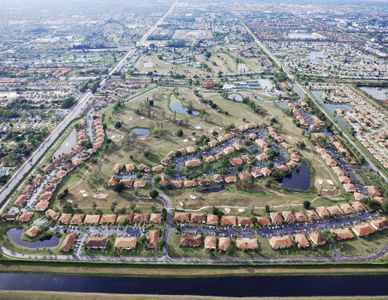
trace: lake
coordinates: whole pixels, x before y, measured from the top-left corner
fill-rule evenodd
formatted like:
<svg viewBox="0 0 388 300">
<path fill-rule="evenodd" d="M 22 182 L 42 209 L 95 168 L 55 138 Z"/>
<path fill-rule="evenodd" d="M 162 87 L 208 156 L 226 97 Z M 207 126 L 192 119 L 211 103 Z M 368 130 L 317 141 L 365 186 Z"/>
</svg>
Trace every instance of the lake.
<svg viewBox="0 0 388 300">
<path fill-rule="evenodd" d="M 60 241 L 60 237 L 53 235 L 54 236 L 49 236 L 41 240 L 33 241 L 34 242 L 24 240 L 22 239 L 23 235 L 23 229 L 16 228 L 12 228 L 7 231 L 7 235 L 9 239 L 18 245 L 29 248 L 47 248 L 54 247 L 58 246 L 58 245 Z"/>
<path fill-rule="evenodd" d="M 303 162 L 300 166 L 299 169 L 294 170 L 291 174 L 284 177 L 283 177 L 282 181 L 282 185 L 287 188 L 291 189 L 304 190 L 304 191 L 309 189 L 310 188 L 311 180 L 311 171 L 309 167 L 306 163 Z"/>
<path fill-rule="evenodd" d="M 220 277 L 171 278 L 95 276 L 63 275 L 27 273 L 0 273 L 0 289 L 7 290 L 32 290 L 55 291 L 84 292 L 109 293 L 138 294 L 181 295 L 222 296 L 220 297 L 253 296 L 343 296 L 368 295 L 388 295 L 388 275 L 374 276 L 370 275 L 306 276 L 248 276 L 242 277 L 238 276 Z"/>
<path fill-rule="evenodd" d="M 145 136 L 150 134 L 150 129 L 146 128 L 134 128 L 130 131 L 129 135 L 131 136 L 136 135 L 141 136 Z"/>
<path fill-rule="evenodd" d="M 384 101 L 388 100 L 388 88 L 369 87 L 360 87 L 361 90 L 365 92 L 370 96 L 377 100 Z"/>
</svg>

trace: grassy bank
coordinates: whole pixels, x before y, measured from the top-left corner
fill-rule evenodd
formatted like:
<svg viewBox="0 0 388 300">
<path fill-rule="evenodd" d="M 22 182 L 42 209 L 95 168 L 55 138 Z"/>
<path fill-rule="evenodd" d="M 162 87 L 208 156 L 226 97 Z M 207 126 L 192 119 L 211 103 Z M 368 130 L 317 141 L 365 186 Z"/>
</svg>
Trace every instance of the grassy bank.
<svg viewBox="0 0 388 300">
<path fill-rule="evenodd" d="M 119 300 L 123 299 L 130 300 L 147 300 L 156 299 L 165 300 L 176 299 L 176 296 L 162 295 L 131 295 L 115 294 L 93 293 L 81 293 L 59 292 L 26 291 L 0 291 L 0 299 L 18 299 L 22 300 L 24 299 L 35 300 L 33 299 L 42 300 L 68 300 L 66 299 L 76 300 L 80 299 L 84 300 L 105 299 L 109 298 L 110 299 Z M 323 297 L 319 296 L 313 297 L 259 297 L 240 297 L 236 298 L 232 297 L 188 296 L 179 296 L 180 299 L 187 300 L 200 300 L 205 299 L 210 300 L 233 299 L 246 300 L 248 299 L 273 300 L 279 299 L 286 300 L 345 300 L 349 299 L 356 300 L 373 300 L 386 299 L 386 296 L 369 296 L 361 297 L 363 296 L 342 297 Z"/>
<path fill-rule="evenodd" d="M 176 299 L 176 296 L 164 295 L 126 295 L 120 294 L 86 293 L 55 292 L 18 291 L 0 291 L 0 299 L 19 299 L 56 300 L 79 299 L 81 298 L 85 300 L 104 299 L 110 299 L 119 300 L 124 299 L 131 300 L 156 299 L 165 300 Z M 321 296 L 313 297 L 268 297 L 263 298 L 255 297 L 240 297 L 236 298 L 232 297 L 192 296 L 179 296 L 180 299 L 187 300 L 200 300 L 204 299 L 208 300 L 231 299 L 238 299 L 242 300 L 253 299 L 259 299 L 274 300 L 278 299 L 287 300 L 292 300 L 296 299 L 301 300 L 319 300 L 323 299 L 328 300 L 350 299 L 354 300 L 373 299 L 386 299 L 386 296 L 376 296 L 372 297 L 368 296 L 336 297 L 319 297 Z"/>
</svg>

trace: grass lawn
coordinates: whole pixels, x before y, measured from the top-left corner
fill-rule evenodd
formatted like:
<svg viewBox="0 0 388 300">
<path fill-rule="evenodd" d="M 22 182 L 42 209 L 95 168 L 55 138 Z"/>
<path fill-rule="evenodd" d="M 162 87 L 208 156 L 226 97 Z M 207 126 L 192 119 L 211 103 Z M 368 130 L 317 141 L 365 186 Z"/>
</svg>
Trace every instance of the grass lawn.
<svg viewBox="0 0 388 300">
<path fill-rule="evenodd" d="M 365 255 L 373 253 L 387 246 L 388 244 L 388 229 L 383 231 L 377 232 L 368 236 L 360 238 L 350 240 L 346 241 L 342 241 L 336 242 L 337 247 L 340 253 L 344 256 L 350 256 Z"/>
</svg>

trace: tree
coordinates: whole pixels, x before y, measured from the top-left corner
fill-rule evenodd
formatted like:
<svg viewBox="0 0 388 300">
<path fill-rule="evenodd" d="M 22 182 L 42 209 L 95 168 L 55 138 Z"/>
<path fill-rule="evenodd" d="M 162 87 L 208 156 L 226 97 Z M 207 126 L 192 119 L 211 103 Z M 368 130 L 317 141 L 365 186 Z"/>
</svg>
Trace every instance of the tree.
<svg viewBox="0 0 388 300">
<path fill-rule="evenodd" d="M 66 188 L 63 192 L 58 195 L 58 199 L 60 200 L 64 200 L 68 195 L 69 194 L 69 190 Z"/>
<path fill-rule="evenodd" d="M 311 205 L 311 202 L 307 200 L 306 199 L 303 203 L 303 207 L 306 209 L 310 209 Z"/>
<path fill-rule="evenodd" d="M 297 147 L 302 150 L 306 149 L 306 145 L 304 141 L 298 141 L 297 143 Z"/>
<path fill-rule="evenodd" d="M 181 137 L 184 135 L 183 131 L 184 130 L 180 129 L 176 132 L 176 136 Z"/>
<path fill-rule="evenodd" d="M 116 184 L 113 188 L 114 191 L 118 193 L 121 193 L 124 189 L 125 187 L 123 183 L 121 182 L 120 182 Z"/>
<path fill-rule="evenodd" d="M 164 206 L 162 209 L 162 218 L 165 222 L 166 221 L 167 215 L 167 210 Z"/>
<path fill-rule="evenodd" d="M 379 210 L 381 208 L 381 204 L 378 202 L 374 200 L 370 200 L 369 202 L 368 200 L 368 205 L 371 209 L 375 210 Z"/>
<path fill-rule="evenodd" d="M 70 203 L 65 203 L 63 207 L 63 212 L 66 213 L 73 213 L 74 211 L 74 210 Z"/>
<path fill-rule="evenodd" d="M 159 192 L 157 190 L 153 189 L 154 190 L 150 191 L 150 194 L 149 192 L 150 197 L 154 199 L 158 197 L 159 196 Z"/>
<path fill-rule="evenodd" d="M 68 109 L 72 107 L 75 103 L 75 101 L 74 97 L 68 97 L 62 102 L 61 107 L 63 109 Z"/>
<path fill-rule="evenodd" d="M 386 201 L 382 204 L 382 208 L 385 213 L 388 214 L 388 201 Z"/>
<path fill-rule="evenodd" d="M 114 126 L 116 129 L 120 129 L 122 127 L 122 123 L 119 121 L 117 121 Z"/>
<path fill-rule="evenodd" d="M 270 206 L 269 205 L 265 205 L 265 211 L 267 214 L 270 213 Z"/>
</svg>

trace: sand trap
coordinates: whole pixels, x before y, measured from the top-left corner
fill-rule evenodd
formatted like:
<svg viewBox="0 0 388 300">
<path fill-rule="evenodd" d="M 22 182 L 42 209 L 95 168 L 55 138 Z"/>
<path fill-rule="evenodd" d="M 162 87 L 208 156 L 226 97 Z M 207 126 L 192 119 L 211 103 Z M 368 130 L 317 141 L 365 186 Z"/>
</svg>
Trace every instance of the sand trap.
<svg viewBox="0 0 388 300">
<path fill-rule="evenodd" d="M 245 211 L 245 209 L 243 208 L 241 208 L 237 210 L 240 212 L 240 213 Z"/>
<path fill-rule="evenodd" d="M 87 191 L 83 190 L 78 191 L 82 194 L 87 193 L 85 192 Z"/>
<path fill-rule="evenodd" d="M 183 206 L 183 202 L 181 202 L 179 203 L 182 208 Z"/>
<path fill-rule="evenodd" d="M 188 139 L 184 139 L 183 142 L 186 142 L 184 143 L 188 142 Z"/>
<path fill-rule="evenodd" d="M 190 193 L 189 198 L 193 200 L 197 199 L 197 196 L 196 196 L 192 194 L 191 195 Z"/>
<path fill-rule="evenodd" d="M 88 197 L 88 194 L 86 193 L 82 193 L 82 197 L 84 198 Z"/>
<path fill-rule="evenodd" d="M 327 183 L 331 185 L 333 185 L 334 184 L 332 180 L 327 180 Z"/>
<path fill-rule="evenodd" d="M 319 179 L 317 180 L 318 184 L 322 184 L 323 182 L 323 180 L 321 179 Z"/>
<path fill-rule="evenodd" d="M 93 198 L 98 199 L 106 199 L 107 198 L 107 194 L 101 193 L 97 194 L 95 194 L 94 193 Z"/>
<path fill-rule="evenodd" d="M 227 208 L 224 208 L 224 210 L 226 213 L 230 213 L 231 209 L 229 207 L 225 207 Z"/>
</svg>

